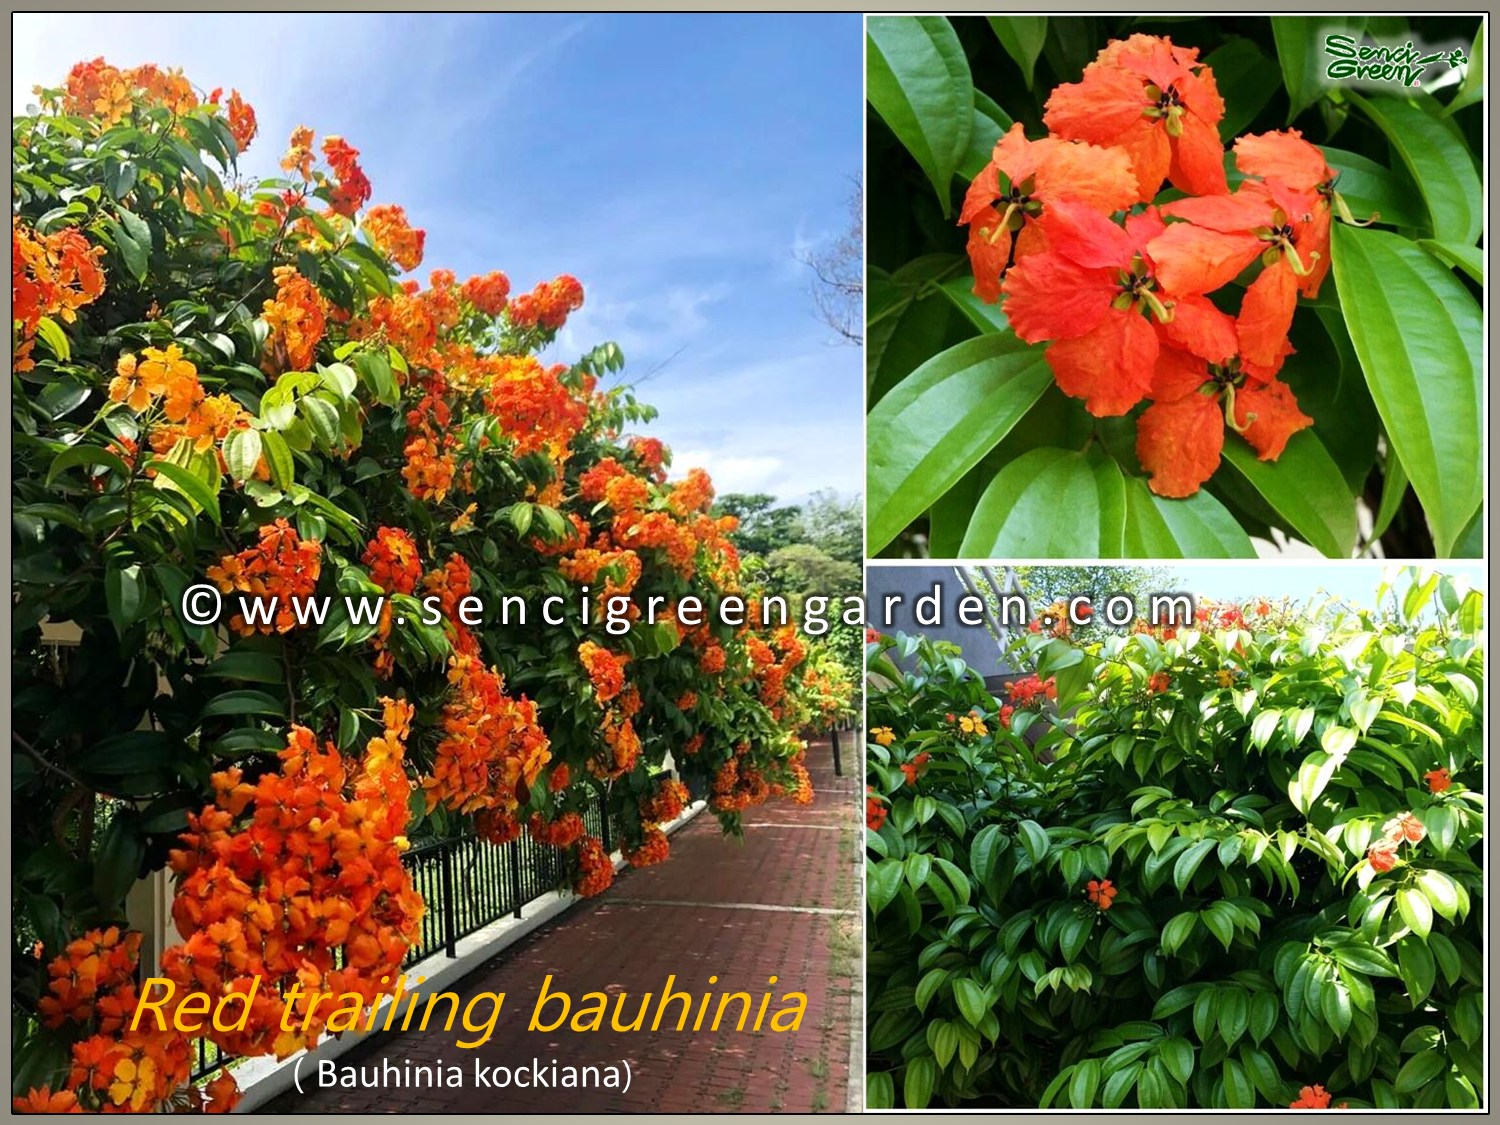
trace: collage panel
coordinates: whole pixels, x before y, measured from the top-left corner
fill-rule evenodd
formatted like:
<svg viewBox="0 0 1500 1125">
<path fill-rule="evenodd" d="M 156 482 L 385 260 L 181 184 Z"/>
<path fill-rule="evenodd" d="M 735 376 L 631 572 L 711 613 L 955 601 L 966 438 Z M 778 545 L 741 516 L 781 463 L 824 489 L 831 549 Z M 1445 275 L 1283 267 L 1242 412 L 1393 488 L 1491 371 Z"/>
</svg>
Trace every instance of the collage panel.
<svg viewBox="0 0 1500 1125">
<path fill-rule="evenodd" d="M 866 580 L 874 624 L 867 636 L 866 1096 L 869 1109 L 1070 1109 L 1479 1108 L 1485 1103 L 1485 573 L 1479 565 L 1011 564 L 872 564 Z"/>
<path fill-rule="evenodd" d="M 881 558 L 1480 558 L 1483 536 L 1484 89 L 1482 16 L 873 16 L 867 18 L 868 551 Z"/>
</svg>

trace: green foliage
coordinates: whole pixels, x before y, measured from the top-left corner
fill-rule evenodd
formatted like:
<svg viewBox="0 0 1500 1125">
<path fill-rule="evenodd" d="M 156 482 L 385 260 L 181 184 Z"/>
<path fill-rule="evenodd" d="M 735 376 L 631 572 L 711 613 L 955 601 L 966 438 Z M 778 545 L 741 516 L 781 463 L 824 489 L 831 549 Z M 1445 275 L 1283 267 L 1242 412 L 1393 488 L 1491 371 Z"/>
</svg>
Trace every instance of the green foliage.
<svg viewBox="0 0 1500 1125">
<path fill-rule="evenodd" d="M 1333 558 L 1382 549 L 1386 557 L 1468 557 L 1477 550 L 1472 528 L 1480 501 L 1482 288 L 1482 35 L 1473 17 L 872 17 L 868 25 L 868 544 L 872 553 L 942 557 L 1251 557 L 1251 538 L 1282 532 Z M 1017 340 L 1000 306 L 977 299 L 956 207 L 1002 133 L 1018 121 L 1032 140 L 1046 135 L 1042 110 L 1056 86 L 1074 82 L 1108 40 L 1159 34 L 1201 51 L 1226 105 L 1220 132 L 1231 189 L 1243 180 L 1230 147 L 1236 137 L 1294 126 L 1322 149 L 1337 175 L 1331 277 L 1294 318 L 1283 378 L 1314 425 L 1294 435 L 1277 462 L 1263 462 L 1240 435 L 1226 433 L 1222 463 L 1203 488 L 1187 499 L 1163 499 L 1146 488 L 1135 448 L 1137 408 L 1122 418 L 1093 418 L 1080 402 L 1054 392 L 1043 346 Z M 1329 80 L 1322 38 L 1332 30 L 1388 44 L 1473 44 L 1468 65 L 1446 82 L 1447 63 L 1433 64 L 1415 87 Z M 1229 287 L 1228 312 L 1237 308 L 1249 271 Z M 1077 495 L 1089 501 L 1060 520 L 1055 506 Z M 1355 516 L 1361 504 L 1379 517 L 1365 534 Z"/>
<path fill-rule="evenodd" d="M 1287 1107 L 1310 1085 L 1353 1107 L 1474 1107 L 1483 1100 L 1483 597 L 1446 577 L 1412 570 L 1369 611 L 1334 603 L 1306 610 L 1260 601 L 1200 607 L 1194 628 L 1115 634 L 1075 647 L 1064 639 L 1027 634 L 1012 657 L 1057 680 L 1056 705 L 1003 712 L 951 646 L 902 635 L 867 646 L 868 718 L 868 1038 L 870 1103 L 1019 1107 Z M 1377 871 L 1371 850 L 1409 815 L 1393 864 Z M 976 711 L 987 727 L 982 738 L 963 735 L 953 719 Z M 1103 909 L 1089 899 L 1105 879 L 1117 896 Z M 1428 773 L 1447 769 L 1452 786 L 1433 793 Z"/>
</svg>

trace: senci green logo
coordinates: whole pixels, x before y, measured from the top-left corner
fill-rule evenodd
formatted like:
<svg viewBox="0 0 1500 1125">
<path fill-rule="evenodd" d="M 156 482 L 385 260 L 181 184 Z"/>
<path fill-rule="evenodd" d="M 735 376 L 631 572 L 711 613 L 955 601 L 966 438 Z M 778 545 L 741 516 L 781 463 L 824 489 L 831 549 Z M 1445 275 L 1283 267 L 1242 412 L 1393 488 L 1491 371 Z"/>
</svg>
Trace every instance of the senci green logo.
<svg viewBox="0 0 1500 1125">
<path fill-rule="evenodd" d="M 1425 54 L 1411 41 L 1399 46 L 1367 45 L 1346 34 L 1328 34 L 1324 41 L 1324 52 L 1331 57 L 1325 75 L 1333 80 L 1346 79 L 1398 83 L 1406 87 L 1421 86 L 1420 76 L 1431 64 L 1444 62 L 1451 68 L 1468 64 L 1468 58 L 1460 48 Z"/>
</svg>

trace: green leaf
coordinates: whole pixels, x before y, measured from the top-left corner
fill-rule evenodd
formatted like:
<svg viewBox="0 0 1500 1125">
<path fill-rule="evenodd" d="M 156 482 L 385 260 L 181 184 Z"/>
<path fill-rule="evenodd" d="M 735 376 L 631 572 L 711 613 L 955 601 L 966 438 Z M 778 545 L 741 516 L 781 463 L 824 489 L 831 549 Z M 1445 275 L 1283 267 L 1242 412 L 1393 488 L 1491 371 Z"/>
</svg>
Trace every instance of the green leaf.
<svg viewBox="0 0 1500 1125">
<path fill-rule="evenodd" d="M 294 463 L 292 453 L 285 439 L 279 432 L 265 431 L 262 435 L 263 453 L 267 462 L 272 482 L 280 489 L 284 490 L 291 487 L 294 481 Z"/>
<path fill-rule="evenodd" d="M 908 1062 L 903 1085 L 904 1105 L 910 1109 L 922 1109 L 928 1106 L 938 1075 L 938 1067 L 934 1058 L 924 1055 Z"/>
<path fill-rule="evenodd" d="M 71 348 L 67 337 L 61 328 L 52 318 L 43 316 L 37 323 L 37 334 L 59 360 L 66 362 L 71 358 Z"/>
<path fill-rule="evenodd" d="M 1106 1082 L 1101 1103 L 1104 1108 L 1118 1108 L 1123 1104 L 1144 1068 L 1144 1062 L 1136 1061 L 1112 1073 Z"/>
<path fill-rule="evenodd" d="M 870 103 L 924 171 L 937 193 L 945 217 L 951 215 L 951 182 L 967 150 L 974 108 L 973 85 L 965 53 L 951 24 L 944 16 L 871 16 L 867 21 L 866 94 Z"/>
<path fill-rule="evenodd" d="M 223 455 L 230 475 L 237 481 L 245 481 L 252 478 L 261 455 L 262 447 L 262 438 L 260 432 L 252 428 L 244 428 L 231 431 L 223 441 Z"/>
<path fill-rule="evenodd" d="M 1465 70 L 1464 76 L 1457 93 L 1444 109 L 1443 114 L 1446 117 L 1465 107 L 1482 101 L 1484 96 L 1484 24 L 1482 21 L 1476 33 L 1469 56 L 1470 61 Z"/>
<path fill-rule="evenodd" d="M 887 1109 L 894 1108 L 895 1103 L 893 1078 L 890 1072 L 869 1072 L 866 1078 L 866 1090 L 865 1103 L 867 1109 Z"/>
<path fill-rule="evenodd" d="M 1079 1063 L 1075 1068 L 1069 1087 L 1069 1098 L 1072 1109 L 1087 1109 L 1091 1107 L 1100 1082 L 1101 1066 L 1099 1059 L 1089 1059 Z"/>
<path fill-rule="evenodd" d="M 117 454 L 99 446 L 85 443 L 79 443 L 68 448 L 57 454 L 52 461 L 46 475 L 45 482 L 49 487 L 56 477 L 66 469 L 81 465 L 102 465 L 128 478 L 131 472 L 129 465 Z"/>
<path fill-rule="evenodd" d="M 1009 325 L 1001 303 L 986 303 L 973 292 L 975 281 L 971 274 L 939 283 L 938 290 L 982 333 L 996 333 L 1008 331 Z"/>
<path fill-rule="evenodd" d="M 872 554 L 892 541 L 918 516 L 959 481 L 1021 419 L 1053 380 L 1041 349 L 1029 347 L 1009 333 L 981 336 L 957 345 L 927 361 L 880 400 L 868 417 L 869 548 Z"/>
<path fill-rule="evenodd" d="M 1217 839 L 1205 839 L 1198 842 L 1183 851 L 1177 858 L 1173 872 L 1173 882 L 1180 895 L 1185 893 L 1187 887 L 1203 861 L 1208 854 L 1216 849 L 1218 843 Z"/>
<path fill-rule="evenodd" d="M 139 617 L 143 606 L 145 589 L 140 565 L 134 564 L 122 567 L 108 566 L 105 576 L 105 589 L 109 615 L 118 635 L 123 636 L 128 629 Z"/>
<path fill-rule="evenodd" d="M 1484 273 L 1483 250 L 1474 246 L 1466 246 L 1429 239 L 1420 239 L 1416 244 L 1449 266 L 1458 268 L 1481 286 L 1484 284 Z"/>
<path fill-rule="evenodd" d="M 1276 463 L 1259 462 L 1252 448 L 1236 435 L 1227 436 L 1223 451 L 1224 458 L 1304 541 L 1331 559 L 1351 557 L 1357 532 L 1355 505 L 1339 469 L 1312 430 L 1303 430 L 1292 436 Z"/>
<path fill-rule="evenodd" d="M 1344 33 L 1359 41 L 1365 24 L 1365 16 L 1312 17 L 1300 16 L 1271 17 L 1272 30 L 1290 106 L 1287 122 L 1291 123 L 1308 107 L 1325 94 L 1327 87 L 1326 68 L 1328 57 L 1323 50 L 1323 38 L 1330 33 Z"/>
<path fill-rule="evenodd" d="M 953 992 L 955 1001 L 965 1020 L 972 1026 L 977 1027 L 990 1008 L 984 989 L 968 977 L 960 977 L 953 980 Z"/>
<path fill-rule="evenodd" d="M 1368 220 L 1378 213 L 1380 222 L 1394 227 L 1427 227 L 1427 217 L 1425 208 L 1406 177 L 1361 154 L 1328 146 L 1321 146 L 1330 167 L 1337 175 L 1337 192 L 1358 220 Z"/>
<path fill-rule="evenodd" d="M 228 652 L 203 669 L 202 675 L 211 677 L 272 684 L 284 683 L 285 673 L 281 660 L 272 654 L 245 650 Z"/>
<path fill-rule="evenodd" d="M 967 152 L 958 169 L 958 174 L 968 181 L 974 179 L 991 160 L 995 146 L 1003 135 L 1011 128 L 1013 123 L 1009 115 L 987 95 L 976 89 L 974 93 L 973 123 Z"/>
<path fill-rule="evenodd" d="M 1221 139 L 1227 144 L 1244 131 L 1265 107 L 1280 88 L 1281 82 L 1276 70 L 1254 41 L 1246 38 L 1233 38 L 1208 54 L 1203 61 L 1212 70 L 1217 88 L 1224 101 L 1224 114 L 1218 125 Z"/>
<path fill-rule="evenodd" d="M 1427 515 L 1439 555 L 1446 555 L 1481 501 L 1482 489 L 1481 357 L 1483 316 L 1477 303 L 1461 282 L 1408 240 L 1386 232 L 1334 224 L 1333 267 L 1346 322 L 1381 419 Z"/>
<path fill-rule="evenodd" d="M 1047 16 L 989 16 L 988 21 L 994 33 L 1006 51 L 1021 69 L 1028 90 L 1033 86 L 1035 65 L 1046 39 L 1047 31 Z"/>
<path fill-rule="evenodd" d="M 1434 869 L 1426 869 L 1417 876 L 1417 884 L 1434 910 L 1445 919 L 1451 922 L 1456 920 L 1460 908 L 1459 889 L 1452 879 L 1442 872 Z"/>
<path fill-rule="evenodd" d="M 1029 451 L 1000 470 L 980 497 L 960 550 L 961 558 L 1119 558 L 1123 552 L 1126 498 L 1125 481 L 1116 462 L 1097 445 L 1085 453 L 1046 448 Z"/>
<path fill-rule="evenodd" d="M 320 447 L 326 451 L 336 448 L 340 439 L 340 419 L 338 409 L 331 403 L 322 398 L 307 394 L 300 401 L 300 412 L 307 421 Z"/>
<path fill-rule="evenodd" d="M 1394 1087 L 1397 1093 L 1411 1093 L 1425 1085 L 1448 1069 L 1447 1059 L 1435 1049 L 1429 1048 L 1413 1055 L 1399 1070 L 1394 1082 Z"/>
<path fill-rule="evenodd" d="M 1409 482 L 1397 452 L 1392 446 L 1387 452 L 1384 469 L 1384 480 L 1379 508 L 1370 538 L 1372 541 L 1377 540 L 1385 533 L 1397 513 L 1409 486 Z"/>
<path fill-rule="evenodd" d="M 1233 1059 L 1226 1059 L 1223 1063 L 1223 1077 L 1224 1089 L 1227 1105 L 1231 1108 L 1252 1108 L 1255 1104 L 1255 1091 L 1253 1085 L 1239 1062 Z"/>
<path fill-rule="evenodd" d="M 1484 230 L 1484 190 L 1475 164 L 1459 135 L 1445 122 L 1427 112 L 1413 101 L 1392 97 L 1366 97 L 1350 90 L 1348 96 L 1386 136 L 1415 181 L 1429 211 L 1433 236 L 1437 241 L 1472 247 Z"/>
<path fill-rule="evenodd" d="M 276 698 L 264 692 L 246 689 L 224 693 L 212 699 L 202 712 L 202 717 L 245 715 L 257 714 L 279 716 L 286 714 L 283 704 Z"/>
<path fill-rule="evenodd" d="M 1432 908 L 1427 898 L 1421 891 L 1411 888 L 1403 887 L 1396 892 L 1396 904 L 1402 919 L 1415 935 L 1425 939 L 1431 930 L 1432 920 Z"/>
<path fill-rule="evenodd" d="M 1413 1008 L 1418 1008 L 1431 992 L 1436 976 L 1436 966 L 1434 957 L 1426 942 L 1408 934 L 1398 943 L 1398 959 L 1401 979 L 1405 985 Z"/>
<path fill-rule="evenodd" d="M 159 489 L 169 485 L 186 495 L 198 508 L 208 514 L 215 524 L 222 523 L 217 492 L 199 476 L 183 466 L 159 459 L 151 462 L 146 466 L 147 470 L 153 470 L 158 474 L 155 484 Z"/>
<path fill-rule="evenodd" d="M 1126 517 L 1123 557 L 1145 559 L 1255 558 L 1256 553 L 1250 540 L 1234 517 L 1211 493 L 1203 489 L 1185 499 L 1170 499 L 1154 495 L 1144 478 L 1126 477 Z"/>
<path fill-rule="evenodd" d="M 1394 977 L 1399 975 L 1396 965 L 1385 953 L 1367 944 L 1347 944 L 1334 947 L 1331 951 L 1334 957 L 1340 964 L 1348 966 L 1368 976 Z"/>
<path fill-rule="evenodd" d="M 1037 866 L 1047 854 L 1050 846 L 1050 840 L 1045 830 L 1033 820 L 1024 820 L 1019 823 L 1018 828 L 1027 851 L 1032 860 L 1033 866 Z"/>
<path fill-rule="evenodd" d="M 1198 913 L 1193 911 L 1187 911 L 1176 915 L 1163 927 L 1160 942 L 1160 946 L 1163 953 L 1170 956 L 1180 949 L 1192 932 L 1198 921 Z"/>
<path fill-rule="evenodd" d="M 1175 1079 L 1184 1086 L 1188 1083 L 1194 1069 L 1195 1061 L 1195 1051 L 1187 1039 L 1179 1037 L 1161 1040 L 1156 1047 L 1157 1053 Z"/>
</svg>

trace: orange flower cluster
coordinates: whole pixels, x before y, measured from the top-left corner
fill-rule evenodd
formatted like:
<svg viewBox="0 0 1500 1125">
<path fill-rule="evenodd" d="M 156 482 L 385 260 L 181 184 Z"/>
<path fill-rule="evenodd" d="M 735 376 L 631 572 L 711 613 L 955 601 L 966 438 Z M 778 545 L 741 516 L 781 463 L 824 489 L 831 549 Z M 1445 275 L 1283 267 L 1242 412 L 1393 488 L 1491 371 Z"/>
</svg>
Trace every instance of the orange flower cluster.
<svg viewBox="0 0 1500 1125">
<path fill-rule="evenodd" d="M 625 666 L 629 660 L 628 656 L 614 654 L 591 641 L 583 641 L 578 648 L 579 658 L 592 683 L 596 702 L 602 705 L 618 696 L 625 687 Z"/>
<path fill-rule="evenodd" d="M 389 296 L 376 296 L 370 299 L 365 316 L 354 320 L 350 327 L 350 338 L 358 340 L 376 339 L 393 345 L 412 366 L 431 367 L 436 363 L 437 326 L 426 304 L 417 298 L 414 292 L 404 288 Z"/>
<path fill-rule="evenodd" d="M 1118 892 L 1109 879 L 1099 880 L 1090 879 L 1086 886 L 1085 894 L 1089 902 L 1103 912 L 1111 908 L 1114 899 Z"/>
<path fill-rule="evenodd" d="M 500 846 L 511 842 L 519 838 L 523 830 L 523 826 L 513 813 L 503 809 L 496 808 L 481 811 L 476 818 L 476 832 L 483 839 L 495 846 Z"/>
<path fill-rule="evenodd" d="M 484 275 L 471 277 L 461 286 L 461 297 L 476 310 L 486 316 L 496 317 L 505 309 L 510 291 L 510 283 L 506 274 L 499 271 L 492 271 Z"/>
<path fill-rule="evenodd" d="M 254 108 L 244 101 L 238 90 L 232 90 L 227 103 L 227 118 L 230 131 L 236 145 L 237 152 L 243 154 L 248 148 L 258 132 L 258 124 Z M 217 104 L 217 96 L 210 100 Z"/>
<path fill-rule="evenodd" d="M 225 439 L 232 430 L 250 425 L 250 415 L 228 394 L 208 396 L 199 379 L 195 365 L 184 356 L 175 342 L 164 349 L 144 348 L 141 359 L 127 352 L 119 357 L 108 391 L 112 401 L 122 402 L 140 414 L 159 400 L 165 423 L 150 429 L 151 449 L 165 457 L 181 440 L 190 440 L 196 452 L 204 452 Z M 257 475 L 268 475 L 263 458 L 257 467 Z"/>
<path fill-rule="evenodd" d="M 170 1028 L 163 1031 L 148 1023 L 131 1032 L 126 1025 L 137 1007 L 136 979 L 142 934 L 113 928 L 90 931 L 73 941 L 49 965 L 49 993 L 38 1002 L 43 1023 L 55 1028 L 69 1022 L 80 1024 L 90 1033 L 72 1043 L 70 1067 L 64 1089 L 30 1088 L 25 1096 L 12 1099 L 16 1113 L 79 1112 L 145 1112 L 156 1108 L 186 1082 L 192 1065 L 188 1036 Z M 234 1079 L 225 1070 L 203 1090 L 191 1089 L 187 1095 L 188 1107 L 227 1113 L 240 1098 Z"/>
<path fill-rule="evenodd" d="M 533 356 L 498 356 L 495 374 L 485 398 L 486 409 L 499 420 L 501 429 L 515 444 L 516 457 L 543 450 L 556 460 L 565 457 L 570 444 L 587 422 L 588 406 L 563 385 L 559 377 L 567 370 L 560 365 L 545 369 Z"/>
<path fill-rule="evenodd" d="M 1400 845 L 1404 843 L 1419 844 L 1426 836 L 1426 826 L 1409 811 L 1400 814 L 1385 823 L 1382 830 L 1382 838 L 1376 841 L 1367 851 L 1367 862 L 1376 873 L 1386 873 L 1393 869 L 1398 862 Z"/>
<path fill-rule="evenodd" d="M 216 803 L 190 818 L 182 849 L 171 852 L 170 863 L 181 877 L 172 915 L 185 941 L 163 953 L 162 972 L 179 985 L 174 1000 L 199 990 L 215 997 L 247 994 L 255 976 L 261 979 L 245 1030 L 224 1032 L 208 1026 L 204 1032 L 229 1053 L 287 1055 L 316 1044 L 325 1027 L 334 1032 L 352 1025 L 331 1019 L 354 995 L 359 1000 L 354 1017 L 391 990 L 425 908 L 403 865 L 408 785 L 402 758 L 413 709 L 408 703 L 385 699 L 383 733 L 370 741 L 360 762 L 350 763 L 329 743 L 321 751 L 311 730 L 292 727 L 279 769 L 247 783 L 237 767 L 213 776 Z M 302 990 L 291 1006 L 303 1019 L 291 1031 L 282 1028 L 283 999 L 263 987 L 274 981 L 296 982 Z"/>
<path fill-rule="evenodd" d="M 537 722 L 536 705 L 524 696 L 517 700 L 505 694 L 503 679 L 493 668 L 486 668 L 477 657 L 458 652 L 451 658 L 448 678 L 452 690 L 441 719 L 444 735 L 435 752 L 432 774 L 423 781 L 429 811 L 441 804 L 456 811 L 471 812 L 489 808 L 511 811 L 526 801 L 530 789 L 551 757 L 549 741 Z"/>
<path fill-rule="evenodd" d="M 716 642 L 711 642 L 702 651 L 699 661 L 699 670 L 708 675 L 717 675 L 723 673 L 727 665 L 727 655 L 725 649 Z"/>
<path fill-rule="evenodd" d="M 162 70 L 153 64 L 122 70 L 107 63 L 102 56 L 92 60 L 75 64 L 68 74 L 62 93 L 61 105 L 63 112 L 71 115 L 95 118 L 103 126 L 113 125 L 130 113 L 137 101 L 144 107 L 163 106 L 180 115 L 196 107 L 199 101 L 191 85 L 178 69 Z"/>
<path fill-rule="evenodd" d="M 582 307 L 584 300 L 583 287 L 574 277 L 564 274 L 550 281 L 538 284 L 532 292 L 515 297 L 509 305 L 508 314 L 512 323 L 522 329 L 542 328 L 551 331 L 561 328 L 570 313 Z"/>
<path fill-rule="evenodd" d="M 662 483 L 665 479 L 666 447 L 660 439 L 636 436 L 629 439 L 628 448 L 646 474 L 657 483 Z"/>
<path fill-rule="evenodd" d="M 412 594 L 422 574 L 418 548 L 408 531 L 396 528 L 382 527 L 368 544 L 362 558 L 372 580 L 388 593 Z"/>
<path fill-rule="evenodd" d="M 356 160 L 360 153 L 339 136 L 329 135 L 323 142 L 322 151 L 337 180 L 331 190 L 330 208 L 336 213 L 350 218 L 369 200 L 372 191 L 371 184 Z"/>
<path fill-rule="evenodd" d="M 1147 683 L 1147 691 L 1151 696 L 1163 693 L 1169 689 L 1171 682 L 1171 676 L 1164 671 L 1158 671 L 1150 676 Z"/>
<path fill-rule="evenodd" d="M 415 498 L 441 503 L 453 486 L 456 472 L 456 461 L 452 450 L 457 440 L 450 429 L 451 411 L 444 399 L 428 394 L 407 415 L 409 436 L 403 450 L 407 461 L 401 472 L 409 490 Z"/>
<path fill-rule="evenodd" d="M 439 607 L 446 626 L 453 639 L 455 649 L 460 653 L 473 656 L 479 655 L 479 642 L 458 617 L 459 606 L 463 599 L 472 593 L 472 571 L 466 559 L 459 552 L 453 552 L 445 564 L 423 577 L 424 592 L 439 597 Z"/>
<path fill-rule="evenodd" d="M 670 847 L 668 837 L 661 829 L 653 827 L 646 830 L 641 843 L 638 847 L 624 851 L 624 858 L 632 867 L 642 868 L 663 862 L 669 857 Z"/>
<path fill-rule="evenodd" d="M 668 823 L 682 814 L 690 799 L 687 788 L 680 782 L 671 778 L 663 778 L 657 785 L 654 791 L 648 796 L 641 798 L 640 807 L 641 818 L 644 823 L 659 824 Z"/>
<path fill-rule="evenodd" d="M 921 773 L 922 769 L 932 756 L 929 752 L 923 752 L 916 755 L 910 762 L 901 764 L 900 768 L 905 776 L 907 786 L 913 786 Z"/>
<path fill-rule="evenodd" d="M 771 794 L 770 784 L 762 773 L 749 759 L 750 744 L 746 742 L 737 745 L 733 756 L 721 766 L 712 783 L 711 807 L 718 811 L 739 811 L 751 806 L 762 804 Z"/>
<path fill-rule="evenodd" d="M 1289 1109 L 1331 1109 L 1331 1094 L 1321 1085 L 1304 1086 L 1300 1089 L 1298 1099 L 1289 1104 Z M 1349 1108 L 1347 1103 L 1341 1103 L 1336 1107 L 1332 1108 L 1343 1109 Z"/>
<path fill-rule="evenodd" d="M 298 625 L 292 603 L 313 595 L 321 573 L 322 545 L 316 540 L 303 540 L 284 517 L 272 523 L 260 526 L 258 543 L 235 554 L 223 556 L 218 566 L 209 567 L 205 573 L 224 593 L 239 592 L 257 598 L 276 597 L 277 603 L 273 623 L 249 624 L 239 612 L 230 619 L 231 628 L 242 635 L 285 633 Z"/>
<path fill-rule="evenodd" d="M 533 813 L 528 822 L 528 830 L 533 839 L 541 843 L 558 848 L 567 848 L 585 836 L 587 831 L 584 821 L 578 813 L 569 811 L 563 813 L 550 822 L 544 819 L 540 813 Z"/>
<path fill-rule="evenodd" d="M 275 297 L 264 301 L 262 315 L 270 330 L 265 347 L 264 369 L 272 376 L 281 372 L 312 370 L 316 346 L 323 337 L 326 326 L 325 302 L 315 286 L 290 265 L 281 265 L 272 270 L 277 289 Z"/>
<path fill-rule="evenodd" d="M 612 861 L 597 838 L 590 836 L 584 838 L 577 846 L 577 861 L 579 869 L 574 886 L 576 893 L 586 898 L 601 893 L 613 884 L 614 870 Z"/>
<path fill-rule="evenodd" d="M 866 825 L 869 830 L 878 832 L 883 826 L 889 814 L 888 806 L 884 802 L 884 798 L 874 793 L 873 786 L 867 786 L 866 807 Z"/>
<path fill-rule="evenodd" d="M 1437 794 L 1445 792 L 1452 786 L 1449 768 L 1443 767 L 1429 771 L 1423 775 L 1428 784 L 1430 793 Z"/>
<path fill-rule="evenodd" d="M 414 228 L 410 225 L 404 208 L 397 205 L 379 205 L 369 209 L 361 219 L 361 225 L 376 250 L 390 258 L 404 271 L 412 271 L 419 267 L 423 259 L 425 243 L 425 230 Z"/>
<path fill-rule="evenodd" d="M 1137 453 L 1156 493 L 1177 498 L 1193 494 L 1218 467 L 1226 426 L 1240 432 L 1264 460 L 1276 460 L 1293 434 L 1311 423 L 1277 374 L 1291 348 L 1287 338 L 1298 292 L 1313 299 L 1327 270 L 1334 176 L 1321 151 L 1293 130 L 1239 138 L 1233 146 L 1239 170 L 1248 178 L 1230 195 L 1217 126 L 1225 111 L 1210 67 L 1168 38 L 1138 34 L 1110 43 L 1084 71 L 1081 81 L 1054 89 L 1043 117 L 1052 135 L 1033 143 L 1017 124 L 996 146 L 992 160 L 970 187 L 959 222 L 968 226 L 976 294 L 989 303 L 1005 298 L 1005 311 L 1017 335 L 1029 343 L 1050 342 L 1046 355 L 1060 388 L 1100 417 L 1125 414 L 1146 398 L 1153 402 L 1138 422 Z M 1246 292 L 1237 318 L 1222 312 L 1207 298 L 1259 259 L 1264 268 Z M 1190 197 L 1114 221 L 1113 214 L 1152 200 L 1167 178 Z"/>
<path fill-rule="evenodd" d="M 13 334 L 13 371 L 34 369 L 35 363 L 30 357 L 36 331 L 43 318 L 55 315 L 70 323 L 76 319 L 77 309 L 96 300 L 104 292 L 105 278 L 99 263 L 105 252 L 103 247 L 92 247 L 81 232 L 74 228 L 66 228 L 45 236 L 39 235 L 13 215 L 13 322 L 19 326 Z"/>
<path fill-rule="evenodd" d="M 1034 674 L 1009 684 L 1006 688 L 1007 693 L 1014 704 L 1019 707 L 1031 706 L 1042 698 L 1057 700 L 1057 690 L 1055 678 L 1050 676 L 1045 682 Z"/>
</svg>

